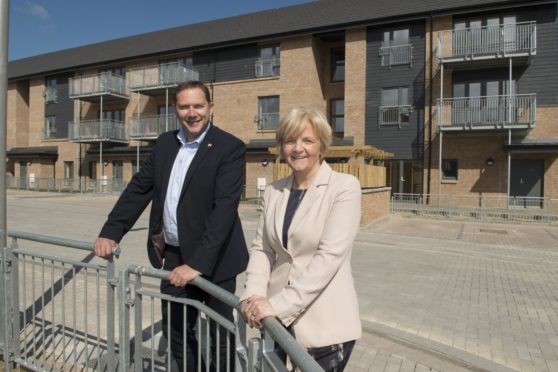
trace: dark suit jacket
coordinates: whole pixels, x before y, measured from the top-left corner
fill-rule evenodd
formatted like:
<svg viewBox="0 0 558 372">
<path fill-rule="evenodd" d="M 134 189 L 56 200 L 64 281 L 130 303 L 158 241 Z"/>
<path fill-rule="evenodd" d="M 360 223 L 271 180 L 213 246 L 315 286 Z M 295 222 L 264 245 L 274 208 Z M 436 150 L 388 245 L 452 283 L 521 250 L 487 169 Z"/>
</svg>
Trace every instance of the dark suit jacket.
<svg viewBox="0 0 558 372">
<path fill-rule="evenodd" d="M 237 210 L 244 183 L 245 161 L 245 146 L 242 141 L 211 124 L 210 128 L 188 169 L 177 208 L 177 221 L 181 255 L 184 263 L 197 270 L 214 282 L 220 282 L 234 277 L 245 270 L 248 260 L 247 248 Z M 164 255 L 163 218 L 163 208 L 170 175 L 175 158 L 181 145 L 177 137 L 177 131 L 171 131 L 161 135 L 157 140 L 149 158 L 131 181 L 115 205 L 99 235 L 119 242 L 132 227 L 148 204 L 152 202 L 149 226 L 148 253 L 151 264 L 157 268 L 161 268 Z"/>
</svg>

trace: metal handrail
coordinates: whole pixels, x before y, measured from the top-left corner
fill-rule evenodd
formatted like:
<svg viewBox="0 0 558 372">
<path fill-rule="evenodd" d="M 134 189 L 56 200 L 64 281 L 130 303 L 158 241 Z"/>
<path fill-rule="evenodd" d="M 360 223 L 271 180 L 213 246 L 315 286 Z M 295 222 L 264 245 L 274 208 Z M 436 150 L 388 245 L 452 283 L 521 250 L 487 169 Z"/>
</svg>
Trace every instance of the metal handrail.
<svg viewBox="0 0 558 372">
<path fill-rule="evenodd" d="M 379 112 L 379 125 L 395 125 L 410 124 L 410 116 L 413 111 L 413 105 L 398 105 L 396 106 L 380 106 L 378 110 Z"/>
<path fill-rule="evenodd" d="M 278 57 L 273 59 L 263 60 L 257 60 L 255 63 L 255 77 L 264 77 L 275 76 L 279 75 L 280 61 Z"/>
<path fill-rule="evenodd" d="M 102 73 L 69 78 L 69 98 L 76 98 L 84 96 L 90 96 L 107 94 L 112 93 L 124 97 L 128 97 L 126 86 L 126 80 L 123 76 L 110 72 L 102 72 Z"/>
<path fill-rule="evenodd" d="M 412 44 L 403 45 L 383 46 L 379 48 L 379 54 L 382 58 L 387 57 L 389 58 L 388 65 L 391 69 L 391 66 L 409 64 L 412 68 L 412 52 L 413 48 Z M 383 59 L 381 63 L 385 64 Z"/>
<path fill-rule="evenodd" d="M 262 322 L 264 330 L 268 332 L 276 342 L 280 345 L 297 367 L 304 371 L 324 371 L 317 363 L 297 342 L 293 337 L 279 322 L 275 317 L 265 317 Z M 207 280 L 199 276 L 189 283 L 196 286 L 227 305 L 232 307 L 239 311 L 241 306 L 239 298 L 235 295 L 219 287 Z M 135 270 L 136 273 L 146 274 L 160 279 L 167 280 L 170 273 L 170 271 L 138 266 Z"/>
<path fill-rule="evenodd" d="M 134 91 L 146 89 L 173 87 L 183 82 L 190 80 L 199 80 L 199 72 L 192 67 L 179 62 L 170 62 L 159 64 L 135 68 L 129 70 L 129 88 Z"/>
<path fill-rule="evenodd" d="M 127 141 L 128 139 L 126 135 L 124 122 L 111 119 L 95 119 L 93 120 L 83 120 L 76 122 L 70 122 L 68 125 L 68 138 L 71 140 L 112 140 Z"/>
</svg>

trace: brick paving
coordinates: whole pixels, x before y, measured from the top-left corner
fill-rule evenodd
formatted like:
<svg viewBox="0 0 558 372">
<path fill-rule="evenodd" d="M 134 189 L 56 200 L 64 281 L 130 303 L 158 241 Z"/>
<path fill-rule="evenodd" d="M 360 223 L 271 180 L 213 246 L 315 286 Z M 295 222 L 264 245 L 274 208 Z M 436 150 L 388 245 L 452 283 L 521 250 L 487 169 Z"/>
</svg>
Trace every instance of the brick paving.
<svg viewBox="0 0 558 372">
<path fill-rule="evenodd" d="M 550 225 L 504 224 L 394 216 L 390 216 L 361 230 L 354 248 L 353 268 L 365 332 L 363 338 L 357 342 L 346 371 L 504 371 L 508 370 L 535 371 L 558 371 L 558 276 L 555 269 L 558 262 L 558 227 Z M 8 194 L 8 228 L 89 241 L 93 240 L 116 198 L 112 196 L 88 196 L 17 192 L 10 190 Z M 118 262 L 118 269 L 130 264 L 147 264 L 145 249 L 145 230 L 148 226 L 146 213 L 121 243 L 123 252 Z M 247 239 L 252 240 L 259 211 L 255 205 L 242 205 L 240 210 Z M 239 277 L 239 289 L 244 280 Z"/>
</svg>

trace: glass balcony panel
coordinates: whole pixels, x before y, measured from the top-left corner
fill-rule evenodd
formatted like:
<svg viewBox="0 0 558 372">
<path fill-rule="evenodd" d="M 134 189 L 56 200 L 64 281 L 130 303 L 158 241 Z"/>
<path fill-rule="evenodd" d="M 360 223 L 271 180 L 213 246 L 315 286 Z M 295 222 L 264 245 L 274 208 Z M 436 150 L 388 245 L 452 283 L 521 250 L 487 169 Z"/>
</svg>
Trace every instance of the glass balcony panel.
<svg viewBox="0 0 558 372">
<path fill-rule="evenodd" d="M 108 72 L 104 72 L 96 75 L 83 76 L 69 79 L 69 94 L 70 98 L 76 98 L 84 96 L 88 96 L 110 94 L 115 94 L 123 96 L 127 96 L 126 83 L 125 78 L 119 75 Z"/>
<path fill-rule="evenodd" d="M 175 130 L 180 128 L 180 124 L 174 115 L 169 115 L 168 118 L 164 115 L 157 115 L 155 116 L 140 116 L 139 118 L 135 117 L 129 119 L 129 134 L 130 138 L 156 139 L 161 134 L 167 131 Z"/>
<path fill-rule="evenodd" d="M 83 142 L 112 141 L 127 142 L 127 138 L 126 136 L 124 122 L 110 119 L 104 119 L 102 120 L 88 120 L 69 124 L 69 130 L 68 132 L 70 141 Z"/>
<path fill-rule="evenodd" d="M 163 64 L 148 66 L 129 70 L 129 85 L 131 90 L 151 89 L 173 87 L 183 82 L 194 80 L 199 80 L 199 72 L 190 66 L 187 66 L 179 62 L 172 62 Z"/>
<path fill-rule="evenodd" d="M 280 72 L 280 62 L 278 58 L 274 58 L 276 59 L 260 60 L 256 61 L 255 66 L 255 77 L 264 77 L 279 76 Z"/>
</svg>

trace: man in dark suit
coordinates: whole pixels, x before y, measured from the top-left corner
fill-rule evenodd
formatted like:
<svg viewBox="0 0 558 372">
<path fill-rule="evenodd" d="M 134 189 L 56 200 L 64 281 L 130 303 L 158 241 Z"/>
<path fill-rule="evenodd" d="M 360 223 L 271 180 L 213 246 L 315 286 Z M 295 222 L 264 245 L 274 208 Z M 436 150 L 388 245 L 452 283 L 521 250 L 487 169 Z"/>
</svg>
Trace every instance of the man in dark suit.
<svg viewBox="0 0 558 372">
<path fill-rule="evenodd" d="M 149 158 L 138 173 L 134 176 L 109 215 L 94 245 L 94 251 L 97 256 L 107 258 L 111 256 L 112 249 L 132 227 L 148 204 L 152 202 L 149 225 L 148 250 L 149 259 L 154 267 L 171 271 L 169 279 L 161 281 L 161 290 L 164 294 L 201 301 L 227 319 L 233 321 L 232 309 L 188 283 L 200 275 L 234 294 L 237 275 L 245 270 L 249 258 L 237 210 L 244 182 L 245 156 L 245 144 L 230 134 L 214 126 L 211 122 L 213 107 L 209 91 L 203 83 L 192 81 L 177 86 L 175 96 L 175 113 L 182 126 L 180 130 L 164 133 L 157 140 Z M 162 300 L 163 331 L 166 337 L 170 337 L 172 354 L 180 369 L 185 365 L 187 371 L 197 370 L 198 345 L 194 330 L 199 312 L 188 305 L 187 319 L 183 319 L 184 313 L 182 304 Z M 211 322 L 212 345 L 212 370 L 227 368 L 227 336 L 221 326 L 220 347 L 215 346 L 215 323 Z M 234 363 L 234 348 L 230 352 L 228 362 Z M 186 341 L 186 357 L 182 353 Z M 220 366 L 215 366 L 215 360 L 219 358 Z M 170 323 L 171 335 L 166 334 Z M 230 346 L 234 346 L 234 339 L 230 340 Z"/>
</svg>

